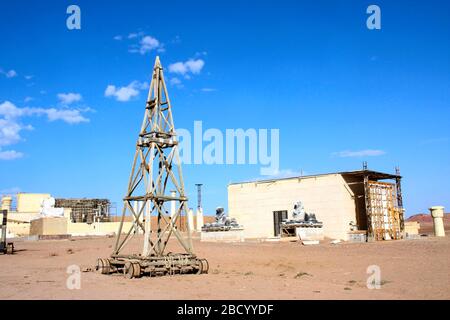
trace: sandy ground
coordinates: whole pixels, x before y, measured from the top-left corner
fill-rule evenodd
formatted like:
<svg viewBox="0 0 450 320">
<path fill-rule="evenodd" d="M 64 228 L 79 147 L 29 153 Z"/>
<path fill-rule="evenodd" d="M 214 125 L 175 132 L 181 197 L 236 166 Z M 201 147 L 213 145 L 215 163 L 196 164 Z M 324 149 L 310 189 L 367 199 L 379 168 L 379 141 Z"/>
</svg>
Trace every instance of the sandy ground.
<svg viewBox="0 0 450 320">
<path fill-rule="evenodd" d="M 66 285 L 68 265 L 78 265 L 82 270 L 94 266 L 97 257 L 108 257 L 115 238 L 76 238 L 71 240 L 33 241 L 15 240 L 17 253 L 11 256 L 0 255 L 0 299 L 450 299 L 450 237 L 442 238 L 427 237 L 419 240 L 406 240 L 359 244 L 351 243 L 330 244 L 328 240 L 317 246 L 306 246 L 292 242 L 265 243 L 249 242 L 234 244 L 221 244 L 194 242 L 197 255 L 208 259 L 211 266 L 210 273 L 206 275 L 181 275 L 127 280 L 121 275 L 101 275 L 94 272 L 81 272 L 81 289 L 69 290 Z M 365 272 L 370 265 L 378 265 L 381 269 L 382 288 L 369 290 L 365 284 L 369 275 Z M 141 239 L 137 238 L 131 247 L 139 245 Z"/>
</svg>

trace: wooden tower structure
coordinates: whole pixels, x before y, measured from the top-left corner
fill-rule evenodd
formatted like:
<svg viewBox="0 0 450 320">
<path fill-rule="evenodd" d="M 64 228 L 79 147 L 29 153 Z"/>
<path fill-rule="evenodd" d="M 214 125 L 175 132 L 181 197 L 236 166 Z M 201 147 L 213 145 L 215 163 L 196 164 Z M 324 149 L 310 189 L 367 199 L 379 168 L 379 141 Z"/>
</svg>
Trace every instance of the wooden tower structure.
<svg viewBox="0 0 450 320">
<path fill-rule="evenodd" d="M 107 274 L 115 272 L 123 272 L 128 278 L 139 277 L 145 274 L 150 275 L 184 273 L 204 273 L 208 271 L 208 262 L 204 259 L 198 259 L 193 252 L 191 237 L 191 227 L 187 222 L 186 229 L 186 237 L 177 227 L 180 223 L 181 217 L 187 215 L 188 201 L 185 192 L 177 139 L 173 119 L 172 108 L 164 78 L 163 69 L 158 55 L 155 61 L 143 119 L 137 140 L 135 153 L 123 206 L 122 217 L 113 252 L 108 259 L 98 259 L 96 268 L 100 273 Z M 142 246 L 139 252 L 127 252 L 127 246 L 132 238 L 143 232 Z M 167 246 L 171 238 L 175 237 L 183 252 L 179 253 L 167 253 Z M 131 216 L 134 222 L 128 230 L 124 230 L 125 216 Z M 173 201 L 175 204 L 175 212 L 168 213 L 168 209 Z M 155 225 L 152 226 L 152 219 Z"/>
</svg>

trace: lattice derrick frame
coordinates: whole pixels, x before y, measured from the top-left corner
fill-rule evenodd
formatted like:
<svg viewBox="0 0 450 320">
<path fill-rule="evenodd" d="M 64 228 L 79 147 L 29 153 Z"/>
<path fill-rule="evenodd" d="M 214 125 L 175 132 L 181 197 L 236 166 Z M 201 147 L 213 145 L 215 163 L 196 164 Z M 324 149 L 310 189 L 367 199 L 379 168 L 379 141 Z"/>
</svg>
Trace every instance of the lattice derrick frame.
<svg viewBox="0 0 450 320">
<path fill-rule="evenodd" d="M 151 256 L 162 256 L 172 233 L 188 254 L 192 254 L 192 243 L 188 224 L 188 242 L 184 239 L 180 232 L 175 228 L 177 221 L 186 210 L 188 198 L 185 196 L 183 179 L 173 120 L 171 105 L 160 62 L 158 57 L 154 66 L 144 117 L 136 146 L 136 150 L 130 175 L 127 193 L 124 199 L 124 205 L 121 222 L 113 255 L 117 256 L 133 236 L 135 230 L 139 228 L 144 231 L 144 245 L 142 257 L 147 258 Z M 133 223 L 123 239 L 121 237 L 122 228 L 127 211 L 131 211 L 136 223 Z M 173 216 L 169 217 L 166 212 L 163 204 L 168 201 L 178 201 L 178 207 Z M 157 214 L 157 231 L 156 240 L 152 242 L 150 220 L 153 213 Z M 164 194 L 166 190 L 169 177 L 179 196 L 173 197 Z M 134 196 L 134 192 L 142 183 L 145 187 L 145 195 Z M 146 203 L 136 212 L 131 203 L 133 201 L 142 201 Z M 178 175 L 178 181 L 172 169 L 174 160 Z M 145 224 L 139 219 L 145 215 Z M 166 223 L 164 228 L 160 227 L 162 222 Z M 164 152 L 169 149 L 168 155 Z"/>
</svg>

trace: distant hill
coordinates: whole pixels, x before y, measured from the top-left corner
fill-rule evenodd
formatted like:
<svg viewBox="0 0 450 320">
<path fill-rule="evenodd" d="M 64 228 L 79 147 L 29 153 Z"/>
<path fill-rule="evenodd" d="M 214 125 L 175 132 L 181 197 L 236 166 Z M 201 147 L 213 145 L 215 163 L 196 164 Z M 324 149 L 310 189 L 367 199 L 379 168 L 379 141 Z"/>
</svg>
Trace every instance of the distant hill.
<svg viewBox="0 0 450 320">
<path fill-rule="evenodd" d="M 410 217 L 405 221 L 416 221 L 422 224 L 423 223 L 432 223 L 433 221 L 431 214 L 426 214 L 420 213 L 422 214 L 417 214 Z M 444 224 L 450 224 L 450 213 L 446 213 L 444 217 Z"/>
</svg>

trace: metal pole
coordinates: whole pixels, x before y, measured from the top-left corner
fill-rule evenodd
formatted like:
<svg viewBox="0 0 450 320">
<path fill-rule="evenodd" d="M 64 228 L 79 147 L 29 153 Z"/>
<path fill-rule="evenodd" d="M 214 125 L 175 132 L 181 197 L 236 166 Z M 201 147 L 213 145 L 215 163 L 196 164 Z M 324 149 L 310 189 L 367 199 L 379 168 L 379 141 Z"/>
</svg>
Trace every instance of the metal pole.
<svg viewBox="0 0 450 320">
<path fill-rule="evenodd" d="M 203 208 L 202 207 L 201 199 L 202 201 L 201 194 L 201 188 L 203 184 L 196 184 L 197 188 L 197 192 L 198 202 L 197 208 L 199 209 Z"/>
</svg>

